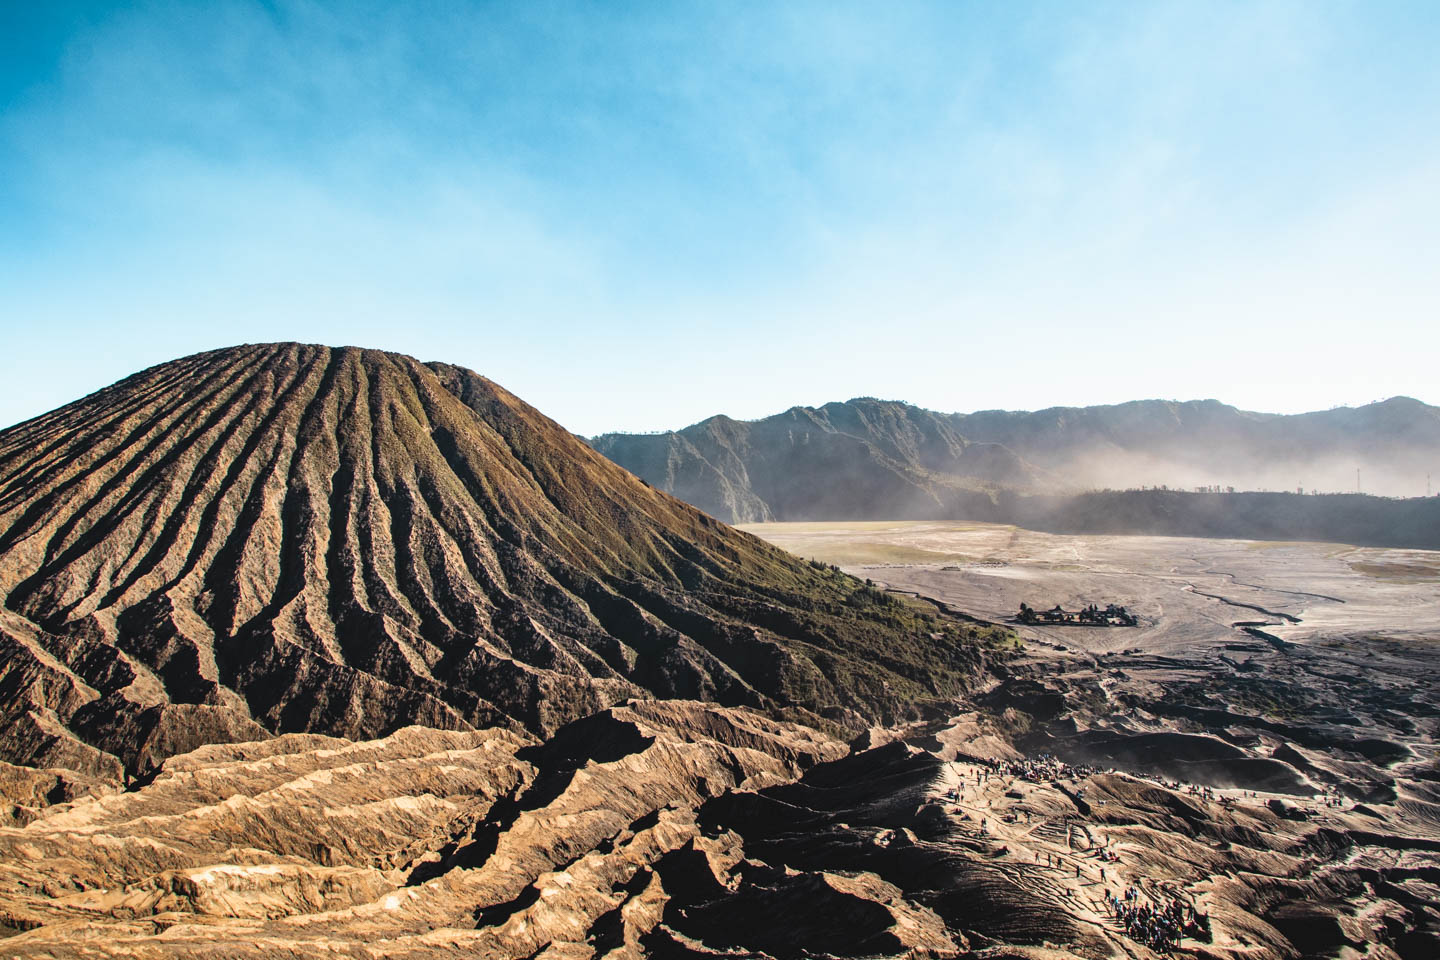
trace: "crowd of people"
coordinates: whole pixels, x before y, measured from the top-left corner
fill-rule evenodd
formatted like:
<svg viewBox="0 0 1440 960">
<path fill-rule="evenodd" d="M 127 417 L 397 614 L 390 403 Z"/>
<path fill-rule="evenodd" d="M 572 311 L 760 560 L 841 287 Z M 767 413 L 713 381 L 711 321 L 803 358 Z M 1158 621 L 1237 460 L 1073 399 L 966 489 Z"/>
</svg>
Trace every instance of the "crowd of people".
<svg viewBox="0 0 1440 960">
<path fill-rule="evenodd" d="M 1178 899 L 1172 899 L 1165 907 L 1155 905 L 1144 899 L 1136 888 L 1128 886 L 1122 895 L 1107 894 L 1106 902 L 1108 910 L 1124 928 L 1131 939 L 1157 950 L 1166 951 L 1174 949 L 1183 937 L 1198 933 L 1199 917 L 1193 908 Z"/>
<path fill-rule="evenodd" d="M 1071 779 L 1080 779 L 1101 772 L 1098 768 L 1083 764 L 1071 764 L 1060 760 L 1049 754 L 1041 754 L 1036 757 L 996 761 L 994 765 L 997 773 L 1003 776 L 1010 776 L 1027 782 L 1040 783 Z"/>
<path fill-rule="evenodd" d="M 1163 906 L 1150 901 L 1133 885 L 1119 894 L 1105 891 L 1104 905 L 1131 939 L 1158 951 L 1170 952 L 1177 948 L 1183 938 L 1202 935 L 1202 919 L 1193 908 L 1179 899 L 1172 899 Z M 946 791 L 949 798 L 958 802 L 967 782 L 979 787 L 996 778 L 1011 778 L 1031 783 L 1051 783 L 1067 780 L 1078 781 L 1104 771 L 1084 764 L 1071 764 L 1048 754 L 1025 758 L 979 761 L 974 772 L 962 774 L 960 787 Z M 1233 800 L 1204 785 L 1161 781 L 1169 788 L 1204 800 L 1225 802 Z M 1034 854 L 1036 862 L 1067 871 L 1073 866 L 1076 878 L 1084 876 L 1079 860 L 1037 850 Z M 1106 865 L 1118 864 L 1120 858 L 1102 842 L 1091 851 L 1102 887 L 1107 881 Z M 1008 811 L 1003 818 L 1006 822 L 1028 822 L 1031 818 L 1027 812 Z M 981 818 L 978 827 L 982 837 L 990 834 L 988 820 Z M 1009 853 L 1008 847 L 1001 847 L 1000 854 Z"/>
<path fill-rule="evenodd" d="M 1218 798 L 1212 787 L 1190 783 L 1187 783 L 1183 785 L 1185 790 L 1189 795 L 1208 801 L 1214 801 Z M 1170 789 L 1179 789 L 1182 785 L 1177 781 Z"/>
<path fill-rule="evenodd" d="M 1079 780 L 1104 771 L 1086 764 L 1073 764 L 1062 761 L 1048 754 L 1042 754 L 1036 757 L 997 760 L 991 759 L 970 761 L 978 765 L 972 774 L 962 772 L 960 785 L 945 792 L 945 798 L 958 803 L 969 783 L 981 788 L 993 779 L 1009 778 L 1032 783 L 1049 783 L 1064 780 Z M 1016 822 L 1020 820 L 1019 815 L 1011 815 L 1006 822 Z M 1083 797 L 1083 790 L 1077 795 Z"/>
</svg>

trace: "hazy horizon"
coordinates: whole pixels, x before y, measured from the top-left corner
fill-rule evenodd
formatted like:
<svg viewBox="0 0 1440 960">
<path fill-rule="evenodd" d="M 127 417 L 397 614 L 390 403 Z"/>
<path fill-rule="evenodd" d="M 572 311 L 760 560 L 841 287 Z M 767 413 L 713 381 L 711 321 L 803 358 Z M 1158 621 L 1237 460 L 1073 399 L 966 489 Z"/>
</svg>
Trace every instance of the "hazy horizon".
<svg viewBox="0 0 1440 960">
<path fill-rule="evenodd" d="M 1056 403 L 1044 407 L 1024 408 L 985 407 L 968 410 L 934 409 L 937 414 L 960 416 L 997 412 L 1021 414 L 1042 412 L 1048 409 L 1079 409 L 1143 403 L 1197 404 L 1216 403 L 1233 408 L 1241 412 L 1266 416 L 1293 416 L 1342 409 L 1350 409 L 1398 400 L 1413 400 L 1429 406 L 1439 406 L 1409 395 L 1398 394 L 1354 404 L 1340 403 L 1321 408 L 1289 411 L 1259 410 L 1245 408 L 1216 397 L 1175 398 L 1153 397 L 1137 397 L 1104 403 Z M 570 431 L 584 437 L 595 437 L 610 434 L 654 435 L 676 432 L 720 416 L 743 422 L 758 422 L 797 408 L 818 408 L 834 403 L 842 404 L 862 400 L 873 400 L 931 409 L 902 397 L 878 397 L 870 395 L 856 395 L 842 398 L 833 398 L 813 403 L 794 403 L 782 409 L 771 410 L 746 417 L 735 416 L 724 410 L 719 410 L 689 422 L 636 430 L 608 429 L 587 433 Z M 0 424 L 0 431 L 16 425 L 116 384 L 132 374 L 181 357 L 175 356 L 137 369 L 77 394 L 54 407 L 48 408 L 9 423 Z M 381 349 L 359 344 L 323 344 L 333 348 L 352 347 L 364 349 Z M 442 357 L 415 356 L 422 362 L 454 362 Z M 502 380 L 481 370 L 477 371 L 503 386 L 507 386 Z M 554 415 L 541 407 L 541 412 L 558 420 Z"/>
<path fill-rule="evenodd" d="M 1406 395 L 1434 404 L 1440 298 L 1433 267 L 1440 231 L 1440 127 L 1440 75 L 1429 66 L 1440 37 L 1440 10 L 1425 3 L 895 5 L 808 4 L 617 12 L 596 7 L 276 3 L 59 3 L 5 8 L 0 83 L 0 310 L 0 425 L 39 415 L 155 363 L 234 343 L 282 340 L 370 346 L 466 366 L 494 379 L 578 434 L 672 429 L 721 413 L 743 419 L 867 395 L 949 412 L 1106 404 L 1149 398 L 1214 398 L 1246 410 L 1291 414 Z"/>
</svg>

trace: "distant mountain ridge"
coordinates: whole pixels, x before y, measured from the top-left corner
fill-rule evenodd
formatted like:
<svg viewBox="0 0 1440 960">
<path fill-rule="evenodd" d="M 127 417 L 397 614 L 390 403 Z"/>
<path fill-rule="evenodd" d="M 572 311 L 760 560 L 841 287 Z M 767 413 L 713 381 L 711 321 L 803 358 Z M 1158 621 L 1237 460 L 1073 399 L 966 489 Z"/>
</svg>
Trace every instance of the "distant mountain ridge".
<svg viewBox="0 0 1440 960">
<path fill-rule="evenodd" d="M 1051 408 L 1032 412 L 985 411 L 949 417 L 956 430 L 971 440 L 1002 444 L 1034 464 L 1065 476 L 1072 487 L 1181 486 L 1216 485 L 1246 489 L 1317 489 L 1332 492 L 1355 492 L 1355 468 L 1361 468 L 1361 491 L 1383 495 L 1420 495 L 1427 472 L 1440 471 L 1440 409 L 1403 396 L 1365 405 L 1289 415 L 1248 412 L 1212 399 L 1185 402 L 1148 400 L 1105 406 Z"/>
<path fill-rule="evenodd" d="M 1440 473 L 1440 409 L 1410 398 L 1399 397 L 1365 406 L 1291 415 L 1255 413 L 1211 400 L 1181 402 L 1148 400 L 1105 406 L 1051 408 L 1029 412 L 987 411 L 948 415 L 899 402 L 862 398 L 816 407 L 797 407 L 751 423 L 717 416 L 674 432 L 646 435 L 611 433 L 590 440 L 595 449 L 648 481 L 729 522 L 828 519 L 1006 519 L 998 491 L 1050 496 L 1149 486 L 1355 492 L 1357 466 L 1366 493 L 1415 496 L 1424 492 L 1427 472 Z"/>
<path fill-rule="evenodd" d="M 926 516 L 984 488 L 1028 487 L 1047 482 L 1044 472 L 1000 444 L 972 441 L 961 434 L 950 416 L 899 402 L 863 398 L 816 407 L 799 407 L 750 423 L 719 415 L 678 431 L 651 435 L 609 433 L 590 440 L 595 449 L 651 483 L 730 523 L 867 514 L 883 503 L 898 516 Z"/>
</svg>

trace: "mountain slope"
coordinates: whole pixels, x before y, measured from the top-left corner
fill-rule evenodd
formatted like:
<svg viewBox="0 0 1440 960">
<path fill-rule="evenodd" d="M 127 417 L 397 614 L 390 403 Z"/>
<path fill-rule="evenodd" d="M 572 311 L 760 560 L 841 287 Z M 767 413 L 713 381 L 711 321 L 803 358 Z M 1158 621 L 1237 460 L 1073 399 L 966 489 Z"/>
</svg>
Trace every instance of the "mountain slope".
<svg viewBox="0 0 1440 960">
<path fill-rule="evenodd" d="M 877 510 L 890 517 L 929 516 L 975 494 L 982 487 L 1033 485 L 1043 479 L 1039 471 L 1000 445 L 969 442 L 943 415 L 901 403 L 864 398 L 815 408 L 798 407 L 758 421 L 742 423 L 720 415 L 679 431 L 654 435 L 606 434 L 591 440 L 595 449 L 667 491 L 730 522 L 873 515 Z"/>
<path fill-rule="evenodd" d="M 1358 465 L 1366 492 L 1414 496 L 1423 492 L 1426 474 L 1440 469 L 1440 409 L 1403 397 L 1365 406 L 1287 416 L 1243 411 L 1211 400 L 1180 403 L 1153 399 L 1110 406 L 946 415 L 903 404 L 863 398 L 816 408 L 799 407 L 752 423 L 716 417 L 672 433 L 649 435 L 605 434 L 590 441 L 597 450 L 654 484 L 730 522 L 819 519 L 1016 519 L 991 495 L 997 488 L 1027 493 L 1072 494 L 1096 488 L 1231 486 L 1241 489 L 1315 489 L 1352 492 Z"/>
<path fill-rule="evenodd" d="M 878 601 L 852 579 L 778 551 L 646 485 L 495 384 L 467 370 L 374 351 L 282 344 L 225 349 L 163 364 L 0 435 L 0 680 L 3 759 L 113 777 L 206 743 L 295 731 L 370 738 L 412 723 L 451 729 L 509 726 L 541 734 L 627 697 L 655 695 L 824 714 L 848 727 L 912 712 L 917 701 L 957 695 L 979 667 L 979 653 L 957 624 L 930 623 L 912 609 Z"/>
<path fill-rule="evenodd" d="M 1353 491 L 1357 466 L 1361 468 L 1364 490 L 1385 495 L 1419 495 L 1426 475 L 1440 464 L 1440 410 L 1404 396 L 1379 403 L 1292 415 L 1249 412 L 1211 400 L 1183 402 L 1148 400 L 1106 406 L 1053 408 L 1031 412 L 985 411 L 951 416 L 953 427 L 969 439 L 1003 444 L 1034 463 L 1067 477 L 1073 486 L 1120 487 L 1164 484 L 1186 487 L 1212 483 L 1244 489 L 1291 489 L 1297 486 L 1334 491 Z"/>
</svg>

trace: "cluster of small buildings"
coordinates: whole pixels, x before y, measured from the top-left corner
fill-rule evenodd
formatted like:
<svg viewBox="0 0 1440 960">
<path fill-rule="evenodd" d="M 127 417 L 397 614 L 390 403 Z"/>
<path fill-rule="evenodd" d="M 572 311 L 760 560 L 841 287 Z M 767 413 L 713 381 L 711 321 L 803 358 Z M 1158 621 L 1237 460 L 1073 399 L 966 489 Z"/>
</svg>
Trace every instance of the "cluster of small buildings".
<svg viewBox="0 0 1440 960">
<path fill-rule="evenodd" d="M 1091 604 L 1078 611 L 1066 611 L 1058 605 L 1048 610 L 1040 611 L 1034 609 L 1022 602 L 1016 621 L 1023 624 L 1062 624 L 1096 626 L 1118 626 L 1133 627 L 1138 625 L 1138 618 L 1129 613 L 1126 607 L 1109 604 L 1102 610 L 1096 604 Z"/>
</svg>

